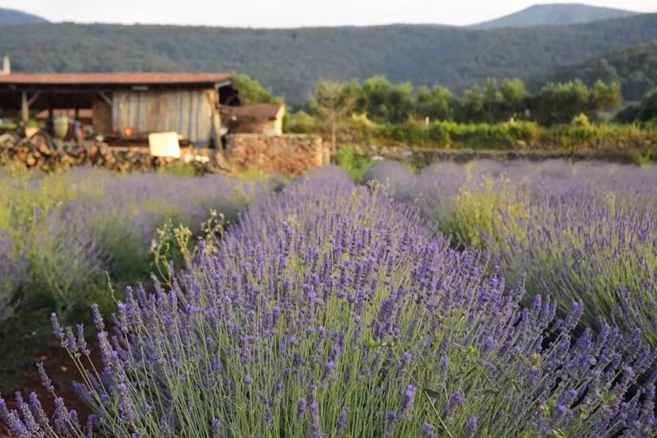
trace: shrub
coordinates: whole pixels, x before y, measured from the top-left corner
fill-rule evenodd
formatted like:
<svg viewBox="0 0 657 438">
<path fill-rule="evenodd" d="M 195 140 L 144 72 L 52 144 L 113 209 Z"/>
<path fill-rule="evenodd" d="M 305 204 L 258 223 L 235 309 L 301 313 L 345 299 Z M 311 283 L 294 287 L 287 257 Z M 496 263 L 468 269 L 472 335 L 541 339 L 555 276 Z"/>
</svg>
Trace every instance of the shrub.
<svg viewBox="0 0 657 438">
<path fill-rule="evenodd" d="M 341 148 L 336 155 L 335 160 L 336 164 L 347 171 L 351 176 L 354 181 L 361 181 L 365 173 L 370 166 L 372 162 L 370 157 L 366 155 L 360 154 L 352 147 L 348 147 L 344 148 Z"/>
<path fill-rule="evenodd" d="M 518 307 L 521 285 L 507 290 L 500 275 L 485 276 L 486 261 L 482 253 L 449 251 L 445 239 L 424 225 L 412 208 L 393 203 L 377 192 L 354 188 L 339 170 L 331 169 L 293 184 L 281 194 L 253 208 L 219 246 L 201 245 L 189 269 L 180 273 L 169 291 L 156 283 L 153 295 L 137 288 L 117 309 L 113 336 L 108 333 L 100 316 L 95 316 L 104 367 L 99 375 L 87 365 L 87 347 L 70 328 L 62 329 L 53 315 L 54 333 L 81 368 L 88 368 L 78 392 L 95 409 L 87 424 L 107 436 L 283 436 L 505 436 L 581 436 L 650 435 L 654 430 L 654 375 L 641 387 L 636 378 L 648 369 L 652 357 L 636 338 L 629 346 L 617 332 L 605 326 L 597 337 L 587 330 L 578 339 L 572 334 L 583 309 L 577 302 L 566 320 L 555 320 L 555 303 L 549 298 L 536 298 L 528 309 Z M 31 398 L 37 416 L 19 399 L 19 411 L 9 412 L 1 401 L 0 410 L 15 434 L 53 430 L 63 437 L 82 433 L 77 416 L 56 399 L 56 413 L 53 424 L 39 412 L 36 396 Z"/>
</svg>

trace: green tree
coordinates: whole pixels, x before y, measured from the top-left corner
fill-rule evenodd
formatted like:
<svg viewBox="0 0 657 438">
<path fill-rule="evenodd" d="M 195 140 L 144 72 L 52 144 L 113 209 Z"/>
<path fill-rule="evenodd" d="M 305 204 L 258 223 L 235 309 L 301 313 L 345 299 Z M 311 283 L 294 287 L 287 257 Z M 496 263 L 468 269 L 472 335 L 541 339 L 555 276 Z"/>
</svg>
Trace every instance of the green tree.
<svg viewBox="0 0 657 438">
<path fill-rule="evenodd" d="M 234 86 L 239 92 L 240 98 L 243 104 L 272 103 L 283 103 L 283 99 L 279 97 L 274 96 L 272 90 L 264 87 L 257 80 L 253 79 L 246 74 L 234 73 L 231 76 L 231 81 Z"/>
<path fill-rule="evenodd" d="M 483 92 L 483 122 L 492 123 L 498 122 L 502 117 L 502 108 L 503 98 L 502 94 L 499 90 L 497 80 L 493 79 L 488 79 Z"/>
<path fill-rule="evenodd" d="M 502 95 L 505 117 L 506 119 L 517 118 L 524 112 L 525 100 L 527 96 L 526 88 L 524 82 L 518 79 L 514 79 L 512 80 L 506 80 L 501 83 L 500 87 L 500 91 Z"/>
<path fill-rule="evenodd" d="M 420 119 L 428 117 L 432 120 L 451 120 L 454 115 L 454 110 L 455 98 L 449 90 L 443 87 L 435 87 L 432 91 L 427 87 L 419 87 L 415 100 L 414 116 Z"/>
<path fill-rule="evenodd" d="M 591 94 L 593 109 L 601 111 L 611 110 L 612 109 L 617 108 L 622 105 L 623 100 L 619 83 L 615 81 L 607 85 L 599 79 L 594 85 Z"/>
<path fill-rule="evenodd" d="M 347 120 L 354 112 L 358 98 L 358 91 L 357 84 L 348 84 L 324 81 L 318 85 L 316 93 L 310 100 L 310 106 L 317 119 L 323 122 L 329 127 L 331 134 L 331 151 L 333 157 L 337 153 L 336 143 L 338 130 L 344 126 Z"/>
<path fill-rule="evenodd" d="M 591 92 L 587 86 L 580 80 L 576 80 L 561 84 L 548 84 L 541 89 L 537 94 L 532 97 L 530 106 L 533 116 L 538 123 L 548 126 L 561 123 L 569 123 L 576 116 L 583 113 L 588 113 L 591 109 Z"/>
<path fill-rule="evenodd" d="M 413 85 L 409 82 L 393 85 L 385 76 L 375 76 L 368 79 L 363 83 L 362 94 L 361 111 L 366 112 L 370 119 L 380 123 L 404 123 L 412 113 L 414 108 Z"/>
<path fill-rule="evenodd" d="M 653 120 L 657 120 L 657 89 L 655 89 L 648 93 L 641 102 L 639 106 L 638 115 L 639 120 L 643 122 L 647 122 Z"/>
<path fill-rule="evenodd" d="M 480 87 L 475 85 L 466 92 L 460 106 L 460 112 L 459 121 L 463 123 L 474 122 L 482 122 L 484 118 L 484 109 L 485 97 Z"/>
</svg>

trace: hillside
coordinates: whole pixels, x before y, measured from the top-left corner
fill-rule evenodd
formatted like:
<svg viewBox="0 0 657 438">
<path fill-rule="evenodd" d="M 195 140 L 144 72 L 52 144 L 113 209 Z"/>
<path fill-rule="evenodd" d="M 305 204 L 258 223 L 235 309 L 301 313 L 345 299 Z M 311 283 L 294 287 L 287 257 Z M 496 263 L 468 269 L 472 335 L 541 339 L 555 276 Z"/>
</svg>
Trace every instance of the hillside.
<svg viewBox="0 0 657 438">
<path fill-rule="evenodd" d="M 564 82 L 578 78 L 585 82 L 589 86 L 599 79 L 607 82 L 612 81 L 617 81 L 621 84 L 623 94 L 626 100 L 633 101 L 638 101 L 647 93 L 653 89 L 657 88 L 657 41 L 652 43 L 618 51 L 611 52 L 585 62 L 559 68 L 554 73 L 547 75 L 542 75 L 530 81 L 530 87 L 535 89 L 548 82 Z"/>
<path fill-rule="evenodd" d="M 23 24 L 44 23 L 48 22 L 44 18 L 16 10 L 4 8 L 0 7 L 0 24 Z"/>
<path fill-rule="evenodd" d="M 320 80 L 361 80 L 376 75 L 386 75 L 392 82 L 411 81 L 416 85 L 443 85 L 457 92 L 489 78 L 528 78 L 551 72 L 556 67 L 582 62 L 613 50 L 631 47 L 657 40 L 657 13 L 582 25 L 565 26 L 557 32 L 548 27 L 492 30 L 488 31 L 415 25 L 368 27 L 311 28 L 276 30 L 197 27 L 54 24 L 35 26 L 0 26 L 0 53 L 10 54 L 14 71 L 49 72 L 174 71 L 236 71 L 248 74 L 291 102 L 304 101 Z"/>
<path fill-rule="evenodd" d="M 518 12 L 493 20 L 471 26 L 473 29 L 489 29 L 538 26 L 546 25 L 553 26 L 561 26 L 565 25 L 589 23 L 603 20 L 628 17 L 637 14 L 633 12 L 617 9 L 599 7 L 581 4 L 543 4 L 539 5 L 535 5 Z"/>
</svg>

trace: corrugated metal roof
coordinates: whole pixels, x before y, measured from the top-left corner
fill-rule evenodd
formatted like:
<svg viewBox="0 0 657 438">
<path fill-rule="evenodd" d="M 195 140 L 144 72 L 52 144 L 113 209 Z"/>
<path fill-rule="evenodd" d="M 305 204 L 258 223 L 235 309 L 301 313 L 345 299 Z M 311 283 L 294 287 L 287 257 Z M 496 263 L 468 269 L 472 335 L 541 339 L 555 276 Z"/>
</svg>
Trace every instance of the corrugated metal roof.
<svg viewBox="0 0 657 438">
<path fill-rule="evenodd" d="M 230 118 L 234 117 L 239 120 L 252 120 L 256 121 L 275 120 L 278 118 L 284 106 L 281 104 L 252 104 L 250 105 L 246 105 L 234 107 L 221 105 L 220 109 L 220 113 L 222 117 Z"/>
<path fill-rule="evenodd" d="M 0 76 L 0 84 L 24 84 L 47 85 L 151 85 L 182 84 L 206 84 L 222 82 L 230 79 L 230 74 L 222 73 L 73 73 L 51 74 L 14 73 Z"/>
</svg>

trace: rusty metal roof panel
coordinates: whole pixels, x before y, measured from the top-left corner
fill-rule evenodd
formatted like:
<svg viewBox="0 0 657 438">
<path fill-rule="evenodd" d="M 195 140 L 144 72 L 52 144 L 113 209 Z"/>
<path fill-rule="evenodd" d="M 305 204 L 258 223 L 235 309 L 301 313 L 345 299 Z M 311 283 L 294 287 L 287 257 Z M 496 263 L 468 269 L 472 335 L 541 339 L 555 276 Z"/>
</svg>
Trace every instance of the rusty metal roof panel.
<svg viewBox="0 0 657 438">
<path fill-rule="evenodd" d="M 72 73 L 50 74 L 18 73 L 14 73 L 7 75 L 0 75 L 0 84 L 63 85 L 181 85 L 186 84 L 191 85 L 220 83 L 230 79 L 230 74 L 222 73 Z"/>
<path fill-rule="evenodd" d="M 276 120 L 281 113 L 281 110 L 285 107 L 281 104 L 253 104 L 249 105 L 238 106 L 234 107 L 221 105 L 220 112 L 221 116 L 230 119 L 234 117 L 237 120 L 248 120 L 257 121 Z"/>
</svg>

